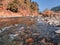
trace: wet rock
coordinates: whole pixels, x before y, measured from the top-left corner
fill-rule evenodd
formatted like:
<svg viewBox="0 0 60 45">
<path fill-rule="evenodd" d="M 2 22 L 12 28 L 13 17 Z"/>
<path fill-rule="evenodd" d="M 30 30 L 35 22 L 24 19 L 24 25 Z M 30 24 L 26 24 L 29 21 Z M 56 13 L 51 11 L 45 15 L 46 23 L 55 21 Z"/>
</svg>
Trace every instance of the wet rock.
<svg viewBox="0 0 60 45">
<path fill-rule="evenodd" d="M 45 21 L 43 21 L 43 19 L 42 20 L 38 20 L 42 22 L 36 22 L 36 24 L 32 25 L 29 26 L 29 25 L 26 25 L 26 24 L 15 24 L 15 25 L 10 25 L 10 26 L 4 27 L 0 29 L 0 31 L 1 33 L 0 33 L 0 38 L 2 39 L 0 41 L 1 42 L 1 45 L 48 45 L 49 44 L 49 45 L 55 43 L 54 41 L 56 41 L 57 40 L 57 43 L 59 43 L 59 41 L 58 40 L 60 40 L 60 38 L 58 38 L 59 36 L 57 37 L 57 34 L 54 32 L 58 30 L 55 26 L 49 24 L 49 23 L 47 23 Z M 2 40 L 2 41 L 1 41 Z M 52 43 L 53 42 L 53 43 Z"/>
</svg>

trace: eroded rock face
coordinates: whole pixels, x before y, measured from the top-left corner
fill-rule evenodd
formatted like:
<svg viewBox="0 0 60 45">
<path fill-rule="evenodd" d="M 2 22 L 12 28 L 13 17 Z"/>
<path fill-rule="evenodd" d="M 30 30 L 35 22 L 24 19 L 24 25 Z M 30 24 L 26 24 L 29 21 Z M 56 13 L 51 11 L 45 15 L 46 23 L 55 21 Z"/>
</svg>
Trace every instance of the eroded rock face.
<svg viewBox="0 0 60 45">
<path fill-rule="evenodd" d="M 52 15 L 53 13 L 53 11 L 47 9 L 47 11 L 46 9 L 43 13 L 43 16 L 48 17 Z"/>
</svg>

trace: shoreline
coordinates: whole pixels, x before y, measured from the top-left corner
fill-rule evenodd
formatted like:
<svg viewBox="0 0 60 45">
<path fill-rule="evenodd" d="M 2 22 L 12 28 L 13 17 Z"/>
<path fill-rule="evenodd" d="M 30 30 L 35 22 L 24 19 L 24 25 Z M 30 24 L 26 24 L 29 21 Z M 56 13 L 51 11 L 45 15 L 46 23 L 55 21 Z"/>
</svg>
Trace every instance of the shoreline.
<svg viewBox="0 0 60 45">
<path fill-rule="evenodd" d="M 11 25 L 20 24 L 25 24 L 30 26 L 30 25 L 35 23 L 34 20 L 36 19 L 29 17 L 9 17 L 7 18 L 0 18 L 0 28 L 3 27 Z M 32 20 L 31 21 L 31 19 L 32 19 Z"/>
</svg>

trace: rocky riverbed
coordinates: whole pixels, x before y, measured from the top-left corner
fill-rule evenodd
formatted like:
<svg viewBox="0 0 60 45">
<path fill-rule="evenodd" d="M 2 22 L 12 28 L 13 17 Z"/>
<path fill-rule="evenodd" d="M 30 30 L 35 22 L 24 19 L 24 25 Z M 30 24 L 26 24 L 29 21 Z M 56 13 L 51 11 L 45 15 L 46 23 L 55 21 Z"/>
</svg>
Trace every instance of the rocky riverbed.
<svg viewBox="0 0 60 45">
<path fill-rule="evenodd" d="M 3 25 L 0 26 L 0 45 L 60 45 L 59 42 L 60 44 L 60 38 L 59 33 L 57 33 L 54 31 L 60 30 L 60 27 L 57 27 L 53 25 L 51 25 L 48 23 L 44 21 L 43 22 L 43 18 L 39 19 L 41 18 L 33 17 L 35 18 L 29 17 L 24 17 L 26 18 L 22 17 L 24 18 L 10 18 L 12 19 L 8 18 L 9 19 L 6 18 L 1 20 L 1 22 Z M 2 22 L 3 22 L 4 23 L 2 23 Z"/>
</svg>

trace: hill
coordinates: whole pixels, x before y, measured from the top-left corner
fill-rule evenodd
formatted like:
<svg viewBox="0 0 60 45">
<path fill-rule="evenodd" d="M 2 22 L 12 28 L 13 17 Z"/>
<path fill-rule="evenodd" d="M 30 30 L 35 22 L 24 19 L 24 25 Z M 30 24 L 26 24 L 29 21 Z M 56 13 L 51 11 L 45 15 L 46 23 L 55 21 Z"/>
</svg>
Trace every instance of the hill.
<svg viewBox="0 0 60 45">
<path fill-rule="evenodd" d="M 56 7 L 51 8 L 52 11 L 60 11 L 60 6 L 56 6 Z"/>
</svg>

